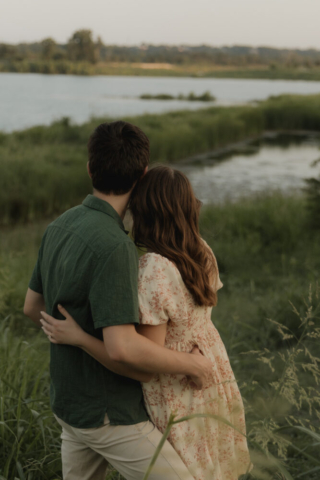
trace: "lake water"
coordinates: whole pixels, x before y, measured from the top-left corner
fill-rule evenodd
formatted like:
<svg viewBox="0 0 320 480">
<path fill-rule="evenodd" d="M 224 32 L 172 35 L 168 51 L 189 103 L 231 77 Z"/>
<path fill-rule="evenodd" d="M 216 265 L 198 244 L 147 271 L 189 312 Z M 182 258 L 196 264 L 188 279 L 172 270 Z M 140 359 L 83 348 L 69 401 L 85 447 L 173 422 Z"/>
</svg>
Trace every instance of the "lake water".
<svg viewBox="0 0 320 480">
<path fill-rule="evenodd" d="M 174 95 L 187 94 L 192 91 L 199 95 L 206 91 L 215 96 L 219 105 L 241 104 L 256 100 L 263 100 L 270 96 L 286 93 L 305 94 L 320 93 L 320 82 L 272 80 L 226 79 L 182 78 L 103 76 L 89 77 L 56 75 L 0 73 L 0 130 L 8 132 L 36 125 L 48 124 L 64 116 L 68 116 L 76 123 L 83 123 L 92 116 L 101 116 L 115 118 L 146 113 L 160 113 L 172 110 L 203 108 L 211 104 L 200 102 L 172 101 L 152 101 L 142 100 L 138 98 L 141 94 L 148 93 L 153 94 L 166 93 Z"/>
<path fill-rule="evenodd" d="M 84 122 L 91 116 L 108 116 L 112 118 L 149 113 L 160 113 L 171 110 L 182 109 L 196 109 L 206 107 L 209 103 L 177 101 L 148 101 L 137 98 L 144 93 L 156 94 L 165 93 L 176 95 L 181 93 L 186 95 L 192 91 L 198 94 L 208 91 L 217 98 L 217 105 L 241 104 L 256 100 L 262 100 L 274 95 L 285 93 L 307 94 L 320 93 L 320 82 L 225 79 L 174 78 L 152 77 L 120 77 L 106 76 L 90 77 L 55 75 L 23 74 L 1 73 L 0 78 L 0 130 L 9 131 L 21 129 L 35 125 L 48 124 L 64 116 L 68 116 L 76 123 Z M 189 177 L 198 196 L 204 203 L 225 201 L 267 190 L 277 190 L 286 191 L 303 187 L 305 178 L 318 176 L 320 172 L 320 161 L 313 167 L 312 163 L 320 157 L 319 138 L 309 137 L 292 140 L 283 145 L 271 140 L 250 144 L 250 156 L 247 150 L 234 152 L 223 160 L 209 159 L 194 164 L 178 165 Z"/>
<path fill-rule="evenodd" d="M 199 199 L 206 203 L 218 203 L 230 200 L 235 200 L 241 197 L 264 192 L 276 190 L 286 193 L 296 190 L 300 191 L 305 185 L 304 179 L 312 177 L 318 177 L 320 173 L 320 139 L 316 137 L 306 137 L 302 139 L 293 141 L 287 140 L 285 145 L 280 145 L 278 140 L 256 142 L 251 145 L 251 152 L 235 152 L 228 157 L 220 161 L 208 159 L 205 164 L 175 165 L 188 176 Z"/>
</svg>

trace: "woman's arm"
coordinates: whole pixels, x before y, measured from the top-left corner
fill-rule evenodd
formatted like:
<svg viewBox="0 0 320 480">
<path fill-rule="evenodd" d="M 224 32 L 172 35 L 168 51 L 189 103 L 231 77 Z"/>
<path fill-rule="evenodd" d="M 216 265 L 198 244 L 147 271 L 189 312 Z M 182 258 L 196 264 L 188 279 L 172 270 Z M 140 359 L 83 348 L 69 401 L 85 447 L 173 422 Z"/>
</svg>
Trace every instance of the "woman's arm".
<svg viewBox="0 0 320 480">
<path fill-rule="evenodd" d="M 207 384 L 212 372 L 212 362 L 201 355 L 192 355 L 167 349 L 138 333 L 132 324 L 117 325 L 103 328 L 105 352 L 101 351 L 97 357 L 96 342 L 93 347 L 92 339 L 88 345 L 88 339 L 81 328 L 62 306 L 58 306 L 60 312 L 66 317 L 65 321 L 57 320 L 44 312 L 41 312 L 43 329 L 52 343 L 59 343 L 73 345 L 87 348 L 88 353 L 113 372 L 143 381 L 149 381 L 155 373 L 176 374 L 189 376 L 194 383 L 197 389 L 201 389 Z M 147 374 L 147 378 L 140 376 L 142 372 Z"/>
<path fill-rule="evenodd" d="M 103 341 L 98 339 L 87 333 L 81 328 L 62 306 L 58 306 L 59 311 L 66 317 L 65 321 L 57 321 L 52 317 L 44 312 L 41 313 L 44 319 L 40 319 L 44 333 L 47 335 L 51 343 L 58 344 L 69 344 L 81 348 L 105 367 L 117 374 L 128 377 L 141 382 L 147 383 L 152 379 L 153 374 L 140 371 L 111 359 L 106 349 Z"/>
</svg>

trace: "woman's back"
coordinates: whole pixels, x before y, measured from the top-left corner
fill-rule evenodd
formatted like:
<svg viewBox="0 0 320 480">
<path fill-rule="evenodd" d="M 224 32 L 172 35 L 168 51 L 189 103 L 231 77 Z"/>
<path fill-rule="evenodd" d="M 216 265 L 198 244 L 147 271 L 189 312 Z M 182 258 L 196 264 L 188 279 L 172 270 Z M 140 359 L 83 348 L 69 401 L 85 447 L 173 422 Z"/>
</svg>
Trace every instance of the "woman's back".
<svg viewBox="0 0 320 480">
<path fill-rule="evenodd" d="M 167 347 L 172 348 L 172 343 L 181 343 L 179 349 L 189 352 L 195 344 L 206 342 L 206 333 L 209 328 L 213 326 L 211 320 L 212 307 L 204 306 L 200 306 L 196 304 L 193 297 L 185 285 L 179 271 L 173 262 L 158 254 L 154 253 L 148 253 L 140 258 L 139 267 L 139 290 L 140 320 L 142 324 L 157 325 L 163 323 L 167 323 L 167 331 L 165 343 Z M 215 275 L 212 282 L 216 291 L 223 286 L 220 280 L 216 263 L 214 255 Z"/>
<path fill-rule="evenodd" d="M 170 260 L 156 253 L 149 253 L 140 258 L 139 273 L 139 291 L 140 323 L 148 325 L 155 325 L 167 324 L 165 347 L 184 352 L 191 352 L 194 346 L 198 346 L 202 354 L 211 360 L 213 365 L 211 382 L 202 390 L 195 390 L 186 377 L 179 375 L 157 375 L 149 384 L 143 384 L 143 388 L 146 406 L 152 420 L 161 431 L 165 430 L 171 413 L 176 412 L 178 417 L 198 413 L 207 413 L 220 416 L 224 418 L 245 434 L 244 411 L 241 396 L 234 377 L 225 348 L 218 332 L 212 323 L 211 316 L 212 307 L 198 305 L 184 283 L 178 269 Z M 246 472 L 250 461 L 245 437 L 226 424 L 209 418 L 197 418 L 174 426 L 170 433 L 169 440 L 185 462 L 196 480 L 237 480 L 238 476 Z M 215 259 L 215 265 L 213 283 L 215 290 L 222 287 Z"/>
</svg>

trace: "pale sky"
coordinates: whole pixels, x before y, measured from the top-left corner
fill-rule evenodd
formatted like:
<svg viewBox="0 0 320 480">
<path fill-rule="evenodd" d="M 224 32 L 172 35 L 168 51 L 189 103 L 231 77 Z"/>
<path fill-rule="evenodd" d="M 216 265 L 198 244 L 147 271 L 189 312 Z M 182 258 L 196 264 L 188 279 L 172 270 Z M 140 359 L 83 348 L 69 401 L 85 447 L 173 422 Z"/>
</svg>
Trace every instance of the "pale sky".
<svg viewBox="0 0 320 480">
<path fill-rule="evenodd" d="M 293 48 L 320 48 L 320 0 L 98 0 L 0 0 L 0 42 L 16 43 L 24 41 L 28 42 L 35 41 L 51 36 L 58 42 L 65 43 L 74 31 L 81 28 L 89 28 L 107 44 L 133 45 L 142 43 L 163 44 L 176 44 L 243 45 L 284 47 Z"/>
</svg>

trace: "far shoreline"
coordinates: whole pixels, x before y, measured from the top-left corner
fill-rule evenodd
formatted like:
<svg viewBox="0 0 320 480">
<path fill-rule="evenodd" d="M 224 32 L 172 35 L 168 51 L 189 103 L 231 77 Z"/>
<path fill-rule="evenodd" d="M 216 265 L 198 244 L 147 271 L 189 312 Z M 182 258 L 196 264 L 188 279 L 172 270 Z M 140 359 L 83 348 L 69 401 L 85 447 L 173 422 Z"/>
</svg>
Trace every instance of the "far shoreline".
<svg viewBox="0 0 320 480">
<path fill-rule="evenodd" d="M 283 67 L 272 68 L 268 66 L 255 65 L 245 68 L 236 68 L 229 66 L 224 66 L 204 64 L 191 64 L 182 66 L 174 64 L 164 63 L 150 63 L 100 62 L 93 64 L 86 62 L 54 61 L 0 61 L 0 73 L 30 73 L 50 75 L 103 76 L 171 77 L 200 78 L 250 79 L 306 81 L 320 81 L 320 67 L 308 68 L 281 68 Z"/>
</svg>

